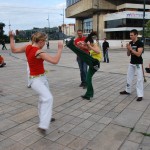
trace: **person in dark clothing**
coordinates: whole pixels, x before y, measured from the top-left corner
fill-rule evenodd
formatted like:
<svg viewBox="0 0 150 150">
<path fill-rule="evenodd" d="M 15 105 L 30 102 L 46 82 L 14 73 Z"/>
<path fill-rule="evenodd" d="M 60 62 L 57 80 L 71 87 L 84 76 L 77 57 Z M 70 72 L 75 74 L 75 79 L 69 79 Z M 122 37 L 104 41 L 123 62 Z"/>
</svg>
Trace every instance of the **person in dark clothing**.
<svg viewBox="0 0 150 150">
<path fill-rule="evenodd" d="M 87 72 L 87 64 L 83 59 L 82 57 L 77 55 L 77 60 L 79 67 L 80 71 L 81 83 L 79 86 L 84 88 L 84 90 L 87 86 L 86 80 Z M 86 53 L 89 54 L 89 49 L 88 51 L 87 47 L 83 46 L 84 45 L 80 46 L 82 45 L 78 43 L 83 42 L 85 42 L 83 41 L 87 38 L 84 36 L 83 37 L 83 33 L 82 30 L 78 30 L 77 32 L 77 36 L 78 36 L 74 41 L 75 46 L 77 47 Z"/>
<path fill-rule="evenodd" d="M 3 45 L 2 50 L 7 50 L 5 43 L 5 40 L 2 40 L 2 47 Z"/>
<path fill-rule="evenodd" d="M 149 73 L 150 73 L 150 65 L 149 63 L 149 68 L 145 68 L 146 72 Z"/>
<path fill-rule="evenodd" d="M 120 92 L 121 95 L 127 95 L 131 94 L 132 85 L 135 73 L 136 71 L 137 75 L 137 82 L 136 86 L 137 96 L 137 101 L 142 101 L 144 94 L 144 89 L 143 84 L 144 80 L 143 75 L 143 68 L 142 70 L 143 60 L 142 56 L 143 50 L 143 43 L 139 40 L 138 39 L 138 31 L 135 29 L 134 29 L 130 31 L 130 36 L 131 40 L 128 44 L 127 42 L 127 56 L 131 56 L 130 64 L 129 65 L 127 75 L 127 82 L 125 90 Z"/>
<path fill-rule="evenodd" d="M 103 49 L 103 53 L 104 61 L 105 62 L 109 63 L 109 59 L 108 52 L 109 44 L 106 40 L 106 38 L 104 38 L 104 41 L 102 45 Z"/>
<path fill-rule="evenodd" d="M 47 49 L 49 49 L 49 40 L 46 45 L 47 45 Z"/>
</svg>

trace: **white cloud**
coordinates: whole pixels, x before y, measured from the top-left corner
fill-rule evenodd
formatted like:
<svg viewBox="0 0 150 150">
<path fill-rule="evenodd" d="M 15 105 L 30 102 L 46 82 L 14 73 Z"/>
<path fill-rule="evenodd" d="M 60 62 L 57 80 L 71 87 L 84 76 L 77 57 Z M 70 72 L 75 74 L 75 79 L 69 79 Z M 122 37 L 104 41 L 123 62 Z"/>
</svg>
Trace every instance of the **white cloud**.
<svg viewBox="0 0 150 150">
<path fill-rule="evenodd" d="M 5 2 L 1 0 L 0 1 L 1 5 L 0 6 L 0 22 L 2 22 L 6 25 L 4 29 L 6 35 L 8 33 L 9 27 L 9 20 L 11 24 L 11 29 L 16 30 L 16 29 L 21 30 L 31 29 L 34 27 L 46 27 L 48 26 L 48 22 L 47 20 L 49 14 L 50 27 L 51 26 L 52 27 L 61 25 L 63 23 L 63 19 L 61 15 L 63 10 L 66 6 L 66 3 L 61 0 L 56 0 L 52 1 L 48 0 L 44 0 L 44 2 L 43 4 L 43 0 L 27 0 L 23 2 L 22 2 L 19 0 L 5 0 Z M 65 18 L 65 23 L 73 23 L 75 22 L 74 19 L 69 19 Z"/>
<path fill-rule="evenodd" d="M 66 3 L 61 3 L 57 5 L 56 8 L 57 9 L 62 9 L 66 8 Z"/>
</svg>

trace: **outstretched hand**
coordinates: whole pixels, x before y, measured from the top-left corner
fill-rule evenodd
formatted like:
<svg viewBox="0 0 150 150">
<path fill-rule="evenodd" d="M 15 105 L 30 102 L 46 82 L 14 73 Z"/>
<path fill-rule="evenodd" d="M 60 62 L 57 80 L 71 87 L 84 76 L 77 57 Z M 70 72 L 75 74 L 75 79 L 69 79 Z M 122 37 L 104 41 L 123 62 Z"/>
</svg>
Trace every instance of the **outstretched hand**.
<svg viewBox="0 0 150 150">
<path fill-rule="evenodd" d="M 15 35 L 13 31 L 11 31 L 13 30 L 9 31 L 9 35 L 10 37 L 14 37 Z"/>
</svg>

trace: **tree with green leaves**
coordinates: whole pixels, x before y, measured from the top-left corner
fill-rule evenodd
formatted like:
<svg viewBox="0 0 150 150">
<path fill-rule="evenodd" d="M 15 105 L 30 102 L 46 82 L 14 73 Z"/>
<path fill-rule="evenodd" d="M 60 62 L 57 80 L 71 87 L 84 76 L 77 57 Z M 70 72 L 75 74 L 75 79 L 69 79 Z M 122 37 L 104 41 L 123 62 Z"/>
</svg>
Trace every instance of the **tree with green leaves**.
<svg viewBox="0 0 150 150">
<path fill-rule="evenodd" d="M 145 37 L 150 37 L 150 19 L 145 25 L 145 33 L 144 31 Z"/>
<path fill-rule="evenodd" d="M 5 25 L 5 24 L 1 22 L 0 23 L 0 38 L 2 38 L 4 33 L 3 27 L 4 29 Z"/>
</svg>

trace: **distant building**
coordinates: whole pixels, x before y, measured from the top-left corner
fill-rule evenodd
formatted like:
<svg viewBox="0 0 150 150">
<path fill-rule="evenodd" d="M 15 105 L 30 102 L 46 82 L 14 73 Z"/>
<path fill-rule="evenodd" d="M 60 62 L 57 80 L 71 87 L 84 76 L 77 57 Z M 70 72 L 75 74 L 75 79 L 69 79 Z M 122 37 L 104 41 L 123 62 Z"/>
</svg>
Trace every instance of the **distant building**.
<svg viewBox="0 0 150 150">
<path fill-rule="evenodd" d="M 61 32 L 59 28 L 60 27 L 46 28 L 48 27 L 40 28 L 34 27 L 33 29 L 25 30 L 16 30 L 16 35 L 17 35 L 19 39 L 24 39 L 29 40 L 31 39 L 31 35 L 36 32 L 43 32 L 47 34 L 49 40 L 58 40 L 63 39 L 67 37 L 68 36 Z M 69 29 L 65 27 L 64 30 L 65 33 L 72 34 L 74 30 L 73 30 L 71 26 L 70 25 Z M 67 31 L 70 30 L 69 32 Z"/>
<path fill-rule="evenodd" d="M 63 24 L 61 27 L 62 32 L 66 35 L 69 36 L 74 36 L 75 34 L 75 24 Z"/>
<path fill-rule="evenodd" d="M 83 33 L 88 33 L 94 30 L 98 31 L 99 35 L 99 39 L 104 39 L 102 38 L 107 37 L 109 39 L 129 39 L 129 31 L 135 27 L 138 31 L 142 31 L 143 21 L 143 11 L 144 7 L 143 4 L 143 0 L 66 0 L 67 5 L 66 12 L 66 17 L 69 18 L 75 18 L 76 20 L 75 27 L 77 31 L 77 29 L 81 29 L 85 32 Z M 145 11 L 145 24 L 150 18 L 150 0 L 145 0 L 146 4 Z"/>
</svg>

